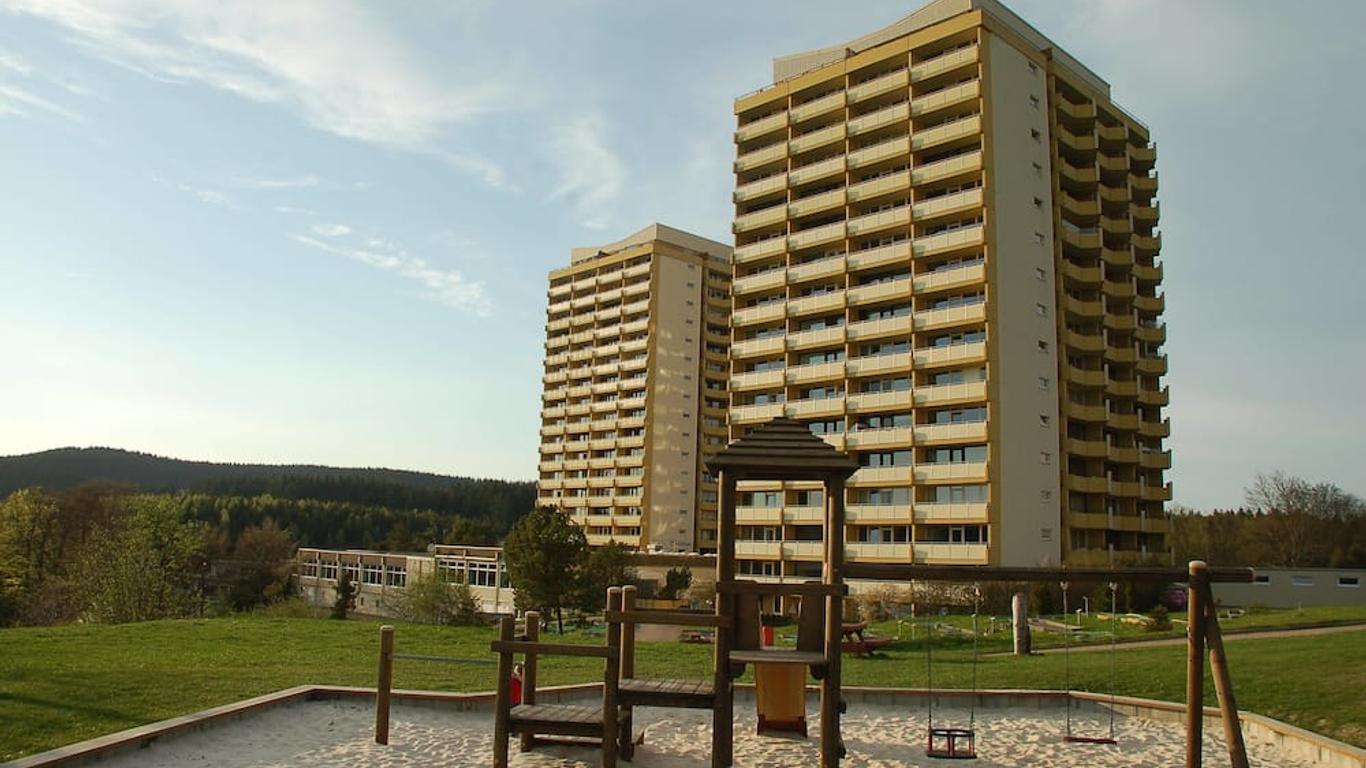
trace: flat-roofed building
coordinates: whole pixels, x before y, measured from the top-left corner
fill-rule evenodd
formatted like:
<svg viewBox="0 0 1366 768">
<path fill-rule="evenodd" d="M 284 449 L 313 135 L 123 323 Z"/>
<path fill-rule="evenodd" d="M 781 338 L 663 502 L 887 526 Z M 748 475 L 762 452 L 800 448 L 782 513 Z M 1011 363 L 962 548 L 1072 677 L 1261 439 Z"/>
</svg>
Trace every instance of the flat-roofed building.
<svg viewBox="0 0 1366 768">
<path fill-rule="evenodd" d="M 716 484 L 703 470 L 702 460 L 725 444 L 730 298 L 730 246 L 655 223 L 622 240 L 602 246 L 572 249 L 570 265 L 549 274 L 538 494 L 538 504 L 562 509 L 584 529 L 592 546 L 617 541 L 644 550 L 669 551 L 715 550 Z"/>
<path fill-rule="evenodd" d="M 1020 565 L 1116 562 L 1166 554 L 1168 468 L 1163 308 L 1154 150 L 1146 126 L 1111 100 L 1109 85 L 997 1 L 938 0 L 895 23 L 851 42 L 774 60 L 774 83 L 737 100 L 730 438 L 779 414 L 799 419 L 862 464 L 847 488 L 849 558 L 866 561 Z M 745 485 L 737 512 L 739 572 L 751 576 L 820 576 L 821 496 L 815 485 Z"/>
<path fill-rule="evenodd" d="M 509 615 L 514 613 L 514 594 L 509 582 L 501 548 L 484 546 L 432 545 L 427 553 L 399 553 L 368 550 L 303 548 L 298 549 L 296 573 L 300 592 L 309 603 L 321 607 L 331 607 L 336 600 L 336 582 L 347 572 L 356 588 L 356 613 L 385 616 L 394 614 L 399 596 L 411 580 L 435 576 L 450 584 L 467 584 L 481 606 L 481 612 L 490 615 Z"/>
</svg>

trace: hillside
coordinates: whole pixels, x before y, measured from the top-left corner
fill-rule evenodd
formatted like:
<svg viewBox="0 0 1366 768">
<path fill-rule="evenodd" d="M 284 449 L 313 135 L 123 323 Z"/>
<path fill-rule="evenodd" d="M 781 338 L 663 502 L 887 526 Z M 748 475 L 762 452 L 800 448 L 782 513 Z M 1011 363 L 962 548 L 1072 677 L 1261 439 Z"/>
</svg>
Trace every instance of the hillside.
<svg viewBox="0 0 1366 768">
<path fill-rule="evenodd" d="M 181 460 L 110 448 L 63 448 L 31 454 L 0 458 L 0 498 L 24 487 L 41 486 L 51 490 L 63 490 L 89 483 L 122 485 L 145 492 L 188 491 L 222 497 L 259 497 L 340 502 L 402 510 L 422 509 L 489 521 L 498 530 L 503 530 L 534 504 L 535 488 L 533 482 L 470 478 L 382 468 L 343 468 L 309 465 L 236 464 Z"/>
</svg>

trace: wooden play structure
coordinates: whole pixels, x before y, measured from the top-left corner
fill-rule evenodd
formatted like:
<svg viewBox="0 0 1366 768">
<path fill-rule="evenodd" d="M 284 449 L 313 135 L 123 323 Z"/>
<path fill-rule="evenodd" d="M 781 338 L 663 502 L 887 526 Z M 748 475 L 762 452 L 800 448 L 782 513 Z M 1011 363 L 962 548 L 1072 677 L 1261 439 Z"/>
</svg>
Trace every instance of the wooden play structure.
<svg viewBox="0 0 1366 768">
<path fill-rule="evenodd" d="M 493 766 L 508 766 L 508 737 L 519 734 L 523 751 L 542 741 L 566 737 L 601 745 L 603 768 L 615 768 L 618 757 L 630 761 L 637 741 L 632 729 L 632 709 L 637 706 L 711 709 L 712 713 L 712 767 L 727 768 L 734 763 L 734 680 L 755 664 L 760 719 L 790 724 L 797 717 L 805 728 L 805 673 L 820 681 L 820 767 L 836 768 L 846 751 L 840 737 L 841 649 L 845 642 L 844 603 L 846 578 L 891 582 L 934 581 L 975 584 L 992 581 L 1189 581 L 1186 768 L 1201 768 L 1204 654 L 1207 643 L 1233 768 L 1247 768 L 1247 758 L 1210 589 L 1211 582 L 1251 582 L 1250 569 L 1210 569 L 1197 560 L 1186 570 L 1167 568 L 1072 568 L 844 563 L 844 484 L 858 464 L 811 433 L 803 423 L 779 417 L 754 430 L 704 463 L 720 482 L 715 606 L 711 612 L 642 610 L 636 607 L 634 587 L 611 587 L 608 592 L 605 645 L 539 643 L 537 614 L 527 613 L 525 635 L 515 639 L 514 619 L 502 618 L 499 639 L 490 646 L 498 656 Z M 818 581 L 758 582 L 735 577 L 735 537 L 737 482 L 814 481 L 823 485 L 825 503 L 822 576 Z M 712 680 L 668 680 L 637 678 L 634 670 L 635 628 L 648 623 L 714 631 Z M 537 703 L 537 662 L 542 655 L 602 658 L 604 679 L 600 706 Z M 786 606 L 798 605 L 796 648 L 765 647 L 761 644 L 760 598 L 782 598 Z M 966 728 L 936 727 L 930 715 L 925 748 L 930 757 L 974 758 L 979 737 L 971 720 Z M 510 679 L 518 656 L 523 666 L 521 702 L 512 701 Z M 1072 738 L 1071 742 L 1104 743 L 1114 735 Z M 381 680 L 386 680 L 382 653 Z"/>
</svg>

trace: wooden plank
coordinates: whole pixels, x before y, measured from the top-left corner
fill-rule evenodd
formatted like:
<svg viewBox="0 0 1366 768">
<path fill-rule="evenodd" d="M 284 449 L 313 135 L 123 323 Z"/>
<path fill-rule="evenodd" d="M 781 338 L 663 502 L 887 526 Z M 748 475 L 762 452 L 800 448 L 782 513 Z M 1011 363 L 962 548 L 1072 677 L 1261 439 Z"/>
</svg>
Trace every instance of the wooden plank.
<svg viewBox="0 0 1366 768">
<path fill-rule="evenodd" d="M 847 587 L 843 585 L 831 585 L 818 582 L 794 582 L 786 583 L 756 582 L 744 580 L 738 580 L 730 584 L 717 586 L 718 593 L 723 591 L 733 594 L 751 594 L 765 596 L 817 596 L 822 597 L 834 593 L 847 594 Z"/>
<path fill-rule="evenodd" d="M 1205 602 L 1208 586 L 1206 564 L 1201 561 L 1193 561 L 1189 563 L 1188 616 L 1188 652 L 1186 698 L 1186 768 L 1201 768 L 1202 762 L 1203 693 L 1203 663 L 1207 610 Z"/>
<path fill-rule="evenodd" d="M 869 563 L 852 562 L 844 566 L 845 579 L 860 579 L 902 581 L 914 580 L 967 582 L 978 581 L 996 581 L 1055 582 L 1059 581 L 1184 582 L 1188 579 L 1188 571 L 1178 568 L 1097 568 L 924 565 L 919 564 Z M 1207 568 L 1206 573 L 1210 581 L 1216 583 L 1251 583 L 1254 576 L 1250 568 Z"/>
<path fill-rule="evenodd" d="M 737 650 L 753 650 L 760 647 L 760 626 L 759 595 L 747 593 L 738 593 L 733 596 L 734 609 L 733 613 L 734 621 L 733 647 Z"/>
<path fill-rule="evenodd" d="M 733 763 L 733 682 L 730 676 L 730 656 L 735 629 L 719 628 L 716 633 L 714 652 L 714 692 L 712 735 L 712 768 L 729 768 Z M 719 474 L 720 495 L 718 509 L 718 554 L 716 560 L 716 612 L 718 616 L 729 617 L 733 615 L 734 596 L 722 590 L 734 581 L 735 535 L 736 478 L 730 471 L 718 472 L 713 468 L 712 473 Z"/>
<path fill-rule="evenodd" d="M 394 626 L 385 625 L 380 628 L 381 637 L 376 696 L 376 708 L 375 743 L 386 746 L 388 742 L 390 719 L 390 703 L 392 684 L 392 668 L 394 641 Z"/>
<path fill-rule="evenodd" d="M 753 663 L 795 664 L 820 665 L 827 664 L 828 660 L 826 654 L 819 652 L 801 651 L 781 649 L 755 649 L 751 650 L 734 650 L 730 655 L 731 660 L 736 662 Z"/>
<path fill-rule="evenodd" d="M 619 730 L 618 688 L 621 675 L 620 664 L 622 633 L 622 624 L 609 622 L 606 640 L 608 648 L 611 653 L 607 656 L 604 674 L 602 712 L 602 768 L 616 768 Z M 621 613 L 623 606 L 623 590 L 619 587 L 609 587 L 608 591 L 607 610 Z"/>
<path fill-rule="evenodd" d="M 820 699 L 821 722 L 820 745 L 820 768 L 838 768 L 843 749 L 840 739 L 841 699 L 841 646 L 843 622 L 843 591 L 830 593 L 826 598 L 824 650 L 828 659 L 821 682 Z M 826 545 L 823 581 L 832 586 L 843 585 L 845 576 L 844 559 L 844 476 L 832 476 L 826 481 L 825 492 L 827 511 L 825 526 L 825 541 Z"/>
<path fill-rule="evenodd" d="M 703 626 L 711 627 L 730 626 L 730 621 L 725 617 L 718 617 L 711 613 L 698 613 L 671 611 L 643 610 L 630 610 L 628 611 L 608 611 L 605 616 L 606 621 L 635 625 L 642 624 L 653 625 L 690 626 L 694 627 Z"/>
<path fill-rule="evenodd" d="M 617 696 L 621 708 L 619 728 L 617 730 L 617 750 L 619 758 L 629 761 L 634 758 L 633 723 L 633 711 L 630 702 L 624 699 L 620 687 L 634 678 L 635 635 L 636 625 L 630 621 L 622 621 L 616 626 L 621 638 L 621 662 Z M 628 616 L 636 611 L 637 588 L 633 585 L 625 585 L 622 590 L 621 615 Z"/>
<path fill-rule="evenodd" d="M 536 705 L 537 663 L 537 655 L 533 653 L 527 653 L 525 659 L 522 676 L 522 698 L 521 703 L 525 705 Z M 539 642 L 540 620 L 540 614 L 536 611 L 528 611 L 525 615 L 525 634 L 528 642 L 535 643 Z M 520 750 L 525 753 L 534 747 L 534 734 L 528 733 L 523 733 L 520 740 Z"/>
<path fill-rule="evenodd" d="M 825 617 L 825 603 L 827 596 L 821 595 L 807 595 L 802 597 L 798 619 L 796 648 L 801 651 L 821 653 L 824 649 Z"/>
<path fill-rule="evenodd" d="M 535 643 L 523 641 L 499 640 L 491 643 L 491 649 L 498 653 L 531 653 L 541 655 L 576 657 L 609 658 L 615 657 L 617 650 L 602 646 L 543 643 Z"/>
</svg>

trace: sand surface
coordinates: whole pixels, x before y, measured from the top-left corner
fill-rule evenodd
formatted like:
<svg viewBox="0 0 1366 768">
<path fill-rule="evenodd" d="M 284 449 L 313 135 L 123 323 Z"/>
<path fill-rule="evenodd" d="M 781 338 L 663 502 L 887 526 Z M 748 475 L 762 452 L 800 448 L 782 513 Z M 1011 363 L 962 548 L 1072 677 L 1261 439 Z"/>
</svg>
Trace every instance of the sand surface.
<svg viewBox="0 0 1366 768">
<path fill-rule="evenodd" d="M 489 765 L 492 753 L 492 715 L 486 711 L 454 711 L 448 708 L 396 702 L 392 711 L 390 745 L 373 744 L 374 709 L 367 701 L 327 700 L 283 706 L 191 733 L 164 739 L 145 749 L 117 754 L 99 764 L 116 768 L 189 766 L 258 767 L 310 766 L 463 768 Z M 1185 755 L 1182 725 L 1121 716 L 1116 719 L 1117 747 L 1063 744 L 1063 710 L 997 709 L 977 712 L 978 760 L 967 764 L 987 768 L 1021 768 L 1025 766 L 1167 767 L 1181 764 Z M 924 713 L 890 705 L 852 703 L 842 725 L 850 766 L 944 766 L 947 762 L 924 757 Z M 702 711 L 637 708 L 636 727 L 646 733 L 634 762 L 620 765 L 641 768 L 703 768 L 710 765 L 710 714 Z M 810 708 L 810 739 L 756 736 L 753 703 L 737 701 L 735 766 L 817 766 L 818 720 Z M 575 768 L 601 765 L 597 748 L 550 746 L 520 754 L 515 742 L 511 745 L 512 765 L 527 768 Z M 1268 743 L 1248 741 L 1253 766 L 1307 768 L 1314 764 L 1285 759 Z M 1206 731 L 1205 744 L 1206 766 L 1229 765 L 1220 734 Z M 1087 735 L 1105 733 L 1109 723 L 1093 714 L 1074 719 L 1074 732 Z M 967 711 L 936 711 L 936 723 L 947 727 L 967 724 Z"/>
</svg>

